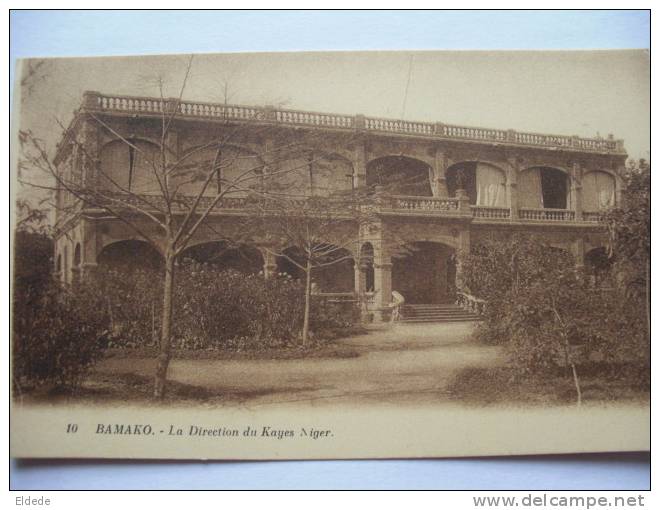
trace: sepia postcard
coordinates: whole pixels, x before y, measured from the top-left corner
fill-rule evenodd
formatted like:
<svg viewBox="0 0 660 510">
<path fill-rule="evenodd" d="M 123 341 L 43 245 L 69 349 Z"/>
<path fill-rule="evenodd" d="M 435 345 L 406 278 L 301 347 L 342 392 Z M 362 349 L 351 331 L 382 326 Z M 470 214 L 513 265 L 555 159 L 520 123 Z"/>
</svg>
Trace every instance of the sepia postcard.
<svg viewBox="0 0 660 510">
<path fill-rule="evenodd" d="M 649 450 L 650 444 L 650 63 L 647 51 L 375 52 L 214 54 L 22 60 L 17 70 L 12 119 L 13 236 L 11 355 L 11 455 L 26 458 L 295 459 L 448 457 Z"/>
</svg>

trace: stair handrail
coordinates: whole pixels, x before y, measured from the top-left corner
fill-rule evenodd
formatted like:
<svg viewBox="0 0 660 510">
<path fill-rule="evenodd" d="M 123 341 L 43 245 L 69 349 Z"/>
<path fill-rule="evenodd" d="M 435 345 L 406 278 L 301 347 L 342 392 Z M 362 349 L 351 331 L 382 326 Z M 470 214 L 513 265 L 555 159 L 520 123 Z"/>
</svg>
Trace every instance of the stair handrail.
<svg viewBox="0 0 660 510">
<path fill-rule="evenodd" d="M 473 295 L 466 292 L 460 291 L 455 292 L 457 296 L 456 303 L 461 307 L 478 315 L 482 315 L 485 310 L 487 303 L 486 301 Z"/>
</svg>

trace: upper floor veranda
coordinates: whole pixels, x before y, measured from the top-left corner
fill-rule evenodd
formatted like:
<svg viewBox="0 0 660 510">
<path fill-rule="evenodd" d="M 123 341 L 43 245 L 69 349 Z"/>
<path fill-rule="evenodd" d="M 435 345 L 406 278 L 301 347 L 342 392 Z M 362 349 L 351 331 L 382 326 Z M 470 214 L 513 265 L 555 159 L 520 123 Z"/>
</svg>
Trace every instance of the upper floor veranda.
<svg viewBox="0 0 660 510">
<path fill-rule="evenodd" d="M 175 192 L 185 198 L 197 195 L 210 172 L 216 174 L 205 188 L 203 201 L 209 203 L 221 190 L 228 191 L 213 214 L 236 214 L 246 210 L 246 199 L 253 190 L 267 190 L 298 200 L 317 195 L 326 196 L 357 189 L 378 190 L 381 215 L 456 217 L 476 222 L 559 223 L 566 225 L 595 224 L 601 212 L 619 201 L 622 188 L 621 172 L 627 157 L 622 140 L 544 134 L 443 124 L 291 110 L 271 107 L 252 107 L 157 98 L 117 96 L 88 91 L 58 147 L 55 162 L 65 181 L 115 194 L 141 196 L 157 201 L 164 191 L 157 172 L 169 179 L 168 193 Z M 58 211 L 65 211 L 75 199 L 63 190 L 58 193 Z M 61 212 L 57 222 L 66 220 Z M 179 202 L 185 211 L 185 199 Z"/>
</svg>

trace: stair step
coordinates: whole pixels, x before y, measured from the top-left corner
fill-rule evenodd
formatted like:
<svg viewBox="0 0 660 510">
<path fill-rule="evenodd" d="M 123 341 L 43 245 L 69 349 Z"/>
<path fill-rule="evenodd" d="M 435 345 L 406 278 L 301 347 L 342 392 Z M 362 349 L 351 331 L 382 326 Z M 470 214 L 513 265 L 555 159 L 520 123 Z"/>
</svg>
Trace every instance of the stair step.
<svg viewBox="0 0 660 510">
<path fill-rule="evenodd" d="M 436 305 L 403 305 L 403 308 L 419 309 L 436 308 L 444 308 L 451 309 L 462 308 L 458 305 L 453 304 L 449 304 L 441 305 L 443 304 L 438 304 Z"/>
<path fill-rule="evenodd" d="M 475 322 L 481 320 L 476 316 L 471 317 L 450 318 L 436 319 L 432 318 L 428 319 L 402 319 L 397 322 L 409 324 L 420 323 L 438 323 L 461 322 Z"/>
<path fill-rule="evenodd" d="M 409 324 L 420 323 L 428 324 L 433 323 L 466 322 L 472 322 L 479 321 L 480 317 L 472 312 L 464 309 L 459 305 L 451 303 L 425 304 L 406 304 L 402 306 L 400 322 Z"/>
<path fill-rule="evenodd" d="M 456 310 L 413 310 L 415 311 L 407 310 L 403 310 L 403 314 L 418 315 L 436 314 L 449 315 L 459 313 L 472 313 L 461 309 Z"/>
</svg>

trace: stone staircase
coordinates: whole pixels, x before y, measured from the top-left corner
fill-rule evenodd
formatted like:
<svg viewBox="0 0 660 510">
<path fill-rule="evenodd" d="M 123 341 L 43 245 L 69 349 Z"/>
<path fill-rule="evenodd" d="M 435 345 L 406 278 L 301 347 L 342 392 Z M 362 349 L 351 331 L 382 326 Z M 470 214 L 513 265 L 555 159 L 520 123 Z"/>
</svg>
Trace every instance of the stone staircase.
<svg viewBox="0 0 660 510">
<path fill-rule="evenodd" d="M 449 303 L 443 304 L 408 304 L 402 306 L 399 322 L 404 323 L 442 323 L 453 322 L 476 321 L 480 320 L 478 315 L 470 311 L 464 309 L 458 305 Z"/>
</svg>

